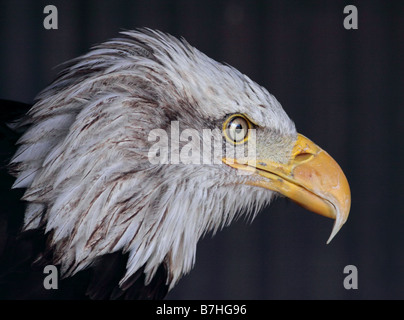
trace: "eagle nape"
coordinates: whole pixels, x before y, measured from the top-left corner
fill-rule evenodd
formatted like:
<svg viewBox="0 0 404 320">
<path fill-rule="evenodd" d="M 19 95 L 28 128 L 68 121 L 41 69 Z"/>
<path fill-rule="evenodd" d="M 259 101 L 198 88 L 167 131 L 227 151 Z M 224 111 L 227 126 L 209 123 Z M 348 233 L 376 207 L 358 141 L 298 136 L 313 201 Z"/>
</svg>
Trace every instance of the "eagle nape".
<svg viewBox="0 0 404 320">
<path fill-rule="evenodd" d="M 307 209 L 336 220 L 328 243 L 347 220 L 351 202 L 348 182 L 342 170 L 331 156 L 307 138 L 298 133 L 293 122 L 273 95 L 231 66 L 214 61 L 181 39 L 149 29 L 122 32 L 120 36 L 96 46 L 86 54 L 69 62 L 55 80 L 39 94 L 34 105 L 10 127 L 21 135 L 16 141 L 17 149 L 9 159 L 7 169 L 15 178 L 12 191 L 23 190 L 19 195 L 26 206 L 24 212 L 8 212 L 0 215 L 0 297 L 4 299 L 61 299 L 65 298 L 118 299 L 162 299 L 194 265 L 198 240 L 208 233 L 214 233 L 243 214 L 253 217 L 277 195 L 283 195 Z M 43 287 L 43 268 L 46 264 L 56 266 L 61 278 L 58 290 L 50 291 Z"/>
</svg>

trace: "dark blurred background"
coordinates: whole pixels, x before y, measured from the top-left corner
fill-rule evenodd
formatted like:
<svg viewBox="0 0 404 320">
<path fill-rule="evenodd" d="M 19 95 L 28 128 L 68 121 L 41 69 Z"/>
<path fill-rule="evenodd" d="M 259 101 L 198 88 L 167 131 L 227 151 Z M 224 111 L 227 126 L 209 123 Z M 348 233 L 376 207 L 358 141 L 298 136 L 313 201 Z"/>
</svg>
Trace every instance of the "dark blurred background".
<svg viewBox="0 0 404 320">
<path fill-rule="evenodd" d="M 285 0 L 281 1 L 189 0 L 98 1 L 58 0 L 47 1 L 29 0 L 0 0 L 0 98 L 31 103 L 37 93 L 53 80 L 60 69 L 54 66 L 84 53 L 93 45 L 116 36 L 120 30 L 146 26 L 184 37 L 193 45 L 214 59 L 233 65 L 274 94 L 295 122 L 299 132 L 309 137 L 332 155 L 342 167 L 350 183 L 352 194 L 351 214 L 345 225 L 329 246 L 325 244 L 334 222 L 311 213 L 284 199 L 279 199 L 261 213 L 251 225 L 242 219 L 212 237 L 208 236 L 199 244 L 195 269 L 168 294 L 170 299 L 404 299 L 404 268 L 403 143 L 403 120 L 404 1 L 317 1 Z M 343 26 L 345 6 L 351 4 L 358 8 L 359 30 L 346 30 Z M 46 30 L 43 26 L 44 6 L 54 4 L 58 10 L 58 30 Z M 356 265 L 358 272 L 358 290 L 346 290 L 343 285 L 345 265 Z"/>
</svg>

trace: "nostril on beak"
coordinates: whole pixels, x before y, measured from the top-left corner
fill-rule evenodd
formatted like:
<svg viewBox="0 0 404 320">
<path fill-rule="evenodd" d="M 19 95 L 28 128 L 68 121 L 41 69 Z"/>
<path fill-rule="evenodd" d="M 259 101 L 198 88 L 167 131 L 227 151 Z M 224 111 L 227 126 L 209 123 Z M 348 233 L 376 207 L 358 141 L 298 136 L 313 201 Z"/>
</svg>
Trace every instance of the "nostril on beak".
<svg viewBox="0 0 404 320">
<path fill-rule="evenodd" d="M 303 153 L 305 152 L 301 153 L 295 156 L 294 161 L 294 162 L 299 163 L 300 163 L 310 160 L 314 155 L 310 153 Z"/>
</svg>

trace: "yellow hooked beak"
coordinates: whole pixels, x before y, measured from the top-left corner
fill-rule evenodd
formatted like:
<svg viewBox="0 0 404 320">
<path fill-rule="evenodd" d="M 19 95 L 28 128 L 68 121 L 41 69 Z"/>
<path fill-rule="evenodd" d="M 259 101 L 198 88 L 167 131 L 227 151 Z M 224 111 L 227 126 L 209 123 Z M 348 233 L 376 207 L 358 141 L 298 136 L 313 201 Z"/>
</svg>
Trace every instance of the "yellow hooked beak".
<svg viewBox="0 0 404 320">
<path fill-rule="evenodd" d="M 236 159 L 222 158 L 223 162 L 232 167 L 242 170 L 250 171 L 254 174 L 255 179 L 248 180 L 247 184 L 266 188 L 278 192 L 307 209 L 314 212 L 330 218 L 335 219 L 334 227 L 327 243 L 329 243 L 347 220 L 349 213 L 351 201 L 350 188 L 344 173 L 336 162 L 330 155 L 315 144 L 310 140 L 299 133 L 297 140 L 293 148 L 292 154 L 289 162 L 285 164 L 276 163 L 268 159 L 258 159 L 240 163 Z"/>
</svg>

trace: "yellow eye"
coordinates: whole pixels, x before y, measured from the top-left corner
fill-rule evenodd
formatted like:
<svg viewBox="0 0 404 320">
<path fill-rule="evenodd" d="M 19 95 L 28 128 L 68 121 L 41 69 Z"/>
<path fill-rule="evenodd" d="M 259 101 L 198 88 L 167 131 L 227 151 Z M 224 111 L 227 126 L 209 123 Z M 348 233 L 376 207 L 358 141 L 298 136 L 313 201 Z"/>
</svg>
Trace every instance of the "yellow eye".
<svg viewBox="0 0 404 320">
<path fill-rule="evenodd" d="M 225 136 L 227 140 L 234 144 L 239 144 L 243 143 L 248 140 L 249 132 L 248 130 L 252 128 L 251 122 L 241 114 L 236 114 L 231 116 L 224 122 L 223 127 L 223 131 Z"/>
</svg>

